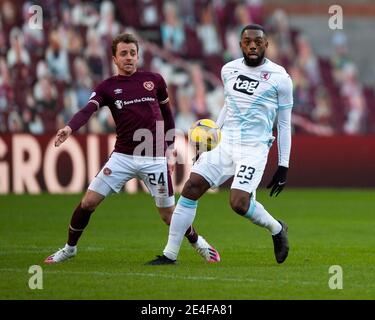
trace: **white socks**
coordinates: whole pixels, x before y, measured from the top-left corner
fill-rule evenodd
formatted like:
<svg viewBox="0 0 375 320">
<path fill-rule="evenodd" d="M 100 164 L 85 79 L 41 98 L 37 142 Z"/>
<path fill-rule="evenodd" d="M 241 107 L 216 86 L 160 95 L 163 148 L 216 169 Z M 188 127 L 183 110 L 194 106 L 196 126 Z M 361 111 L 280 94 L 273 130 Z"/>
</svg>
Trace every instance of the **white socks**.
<svg viewBox="0 0 375 320">
<path fill-rule="evenodd" d="M 243 216 L 249 219 L 255 224 L 266 228 L 274 235 L 278 233 L 282 230 L 282 228 L 281 224 L 268 213 L 265 209 L 262 204 L 252 199 L 250 201 L 250 206 L 248 212 Z"/>
<path fill-rule="evenodd" d="M 193 223 L 196 213 L 197 205 L 198 201 L 188 199 L 182 196 L 179 199 L 175 209 L 173 213 L 169 230 L 168 242 L 163 252 L 166 257 L 172 260 L 176 260 L 186 231 Z M 268 213 L 263 206 L 263 205 L 256 201 L 251 200 L 249 209 L 244 217 L 248 218 L 255 224 L 266 228 L 274 235 L 279 233 L 282 229 L 281 224 Z"/>
<path fill-rule="evenodd" d="M 180 249 L 180 247 L 186 231 L 192 224 L 194 220 L 196 214 L 196 210 L 198 201 L 188 199 L 182 196 L 181 195 L 172 216 L 171 223 L 169 229 L 169 233 L 168 242 L 163 252 L 166 257 L 172 260 L 176 260 Z"/>
</svg>

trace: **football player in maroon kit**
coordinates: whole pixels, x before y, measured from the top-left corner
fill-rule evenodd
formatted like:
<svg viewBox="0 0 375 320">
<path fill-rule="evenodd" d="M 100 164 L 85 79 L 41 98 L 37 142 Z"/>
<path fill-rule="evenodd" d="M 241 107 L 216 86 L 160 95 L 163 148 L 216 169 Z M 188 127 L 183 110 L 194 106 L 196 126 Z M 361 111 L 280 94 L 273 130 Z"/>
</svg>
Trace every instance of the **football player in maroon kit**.
<svg viewBox="0 0 375 320">
<path fill-rule="evenodd" d="M 104 198 L 114 192 L 120 192 L 126 182 L 133 178 L 139 178 L 145 183 L 154 199 L 161 217 L 166 224 L 170 224 L 175 202 L 170 174 L 174 165 L 167 160 L 175 156 L 175 151 L 169 147 L 174 143 L 173 138 L 168 142 L 165 133 L 169 132 L 175 128 L 174 120 L 170 109 L 166 83 L 160 74 L 137 70 L 139 48 L 137 39 L 131 34 L 124 33 L 117 36 L 112 43 L 112 49 L 113 61 L 117 67 L 119 73 L 103 81 L 96 87 L 85 107 L 75 114 L 65 127 L 59 130 L 56 135 L 55 146 L 59 146 L 74 132 L 87 123 L 92 114 L 104 106 L 108 106 L 112 114 L 116 127 L 117 138 L 114 149 L 109 159 L 89 185 L 88 189 L 81 201 L 73 212 L 69 227 L 68 239 L 65 247 L 59 250 L 45 259 L 45 263 L 51 264 L 63 261 L 75 256 L 77 252 L 77 242 L 88 223 L 91 215 Z M 217 262 L 221 260 L 217 251 L 201 236 L 190 226 L 186 232 L 186 237 L 199 254 L 209 262 Z M 157 128 L 164 123 L 164 131 L 161 136 Z M 139 136 L 146 136 L 145 141 L 140 142 Z"/>
</svg>

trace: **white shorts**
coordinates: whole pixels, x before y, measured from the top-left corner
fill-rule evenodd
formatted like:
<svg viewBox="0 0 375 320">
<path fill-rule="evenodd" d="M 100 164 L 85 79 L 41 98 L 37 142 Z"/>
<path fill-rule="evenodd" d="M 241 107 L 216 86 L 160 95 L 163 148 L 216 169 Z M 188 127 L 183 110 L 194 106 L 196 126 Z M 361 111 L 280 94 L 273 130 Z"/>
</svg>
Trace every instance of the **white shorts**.
<svg viewBox="0 0 375 320">
<path fill-rule="evenodd" d="M 133 178 L 137 178 L 143 181 L 154 198 L 157 207 L 169 207 L 174 205 L 174 197 L 172 184 L 170 175 L 167 168 L 167 162 L 165 157 L 154 157 L 134 156 L 113 152 L 109 159 L 90 184 L 88 189 L 106 196 L 114 192 L 120 192 L 126 182 Z"/>
<path fill-rule="evenodd" d="M 208 152 L 204 152 L 193 166 L 191 171 L 202 176 L 207 180 L 211 187 L 218 187 L 230 178 L 234 176 L 233 182 L 230 189 L 239 189 L 254 195 L 263 175 L 269 151 L 269 146 L 263 143 L 259 143 L 252 145 L 240 146 L 227 143 L 223 141 L 213 150 Z"/>
</svg>

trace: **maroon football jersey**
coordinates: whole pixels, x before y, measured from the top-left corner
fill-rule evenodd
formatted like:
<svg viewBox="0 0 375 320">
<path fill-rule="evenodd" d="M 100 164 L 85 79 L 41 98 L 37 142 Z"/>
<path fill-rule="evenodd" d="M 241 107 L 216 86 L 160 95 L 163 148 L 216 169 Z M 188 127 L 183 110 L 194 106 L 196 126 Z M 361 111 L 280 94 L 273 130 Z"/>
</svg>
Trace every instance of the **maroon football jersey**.
<svg viewBox="0 0 375 320">
<path fill-rule="evenodd" d="M 134 150 L 138 151 L 136 155 L 157 156 L 164 156 L 164 150 L 166 146 L 164 139 L 164 133 L 163 128 L 156 130 L 156 121 L 163 121 L 159 103 L 164 104 L 168 102 L 168 95 L 165 81 L 160 74 L 144 71 L 137 71 L 130 76 L 116 75 L 105 80 L 96 87 L 90 98 L 90 102 L 94 102 L 98 108 L 105 106 L 109 107 L 116 125 L 117 138 L 114 151 L 127 154 L 134 154 Z M 138 154 L 141 148 L 135 148 L 142 143 L 146 148 L 145 152 Z M 140 129 L 148 129 L 138 131 Z"/>
</svg>

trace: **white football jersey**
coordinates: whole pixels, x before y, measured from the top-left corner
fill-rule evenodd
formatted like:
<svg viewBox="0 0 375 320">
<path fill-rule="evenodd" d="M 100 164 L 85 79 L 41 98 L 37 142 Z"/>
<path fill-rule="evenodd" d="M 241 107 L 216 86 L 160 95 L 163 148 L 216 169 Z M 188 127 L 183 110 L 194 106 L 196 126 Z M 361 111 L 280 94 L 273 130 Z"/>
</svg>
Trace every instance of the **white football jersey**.
<svg viewBox="0 0 375 320">
<path fill-rule="evenodd" d="M 243 58 L 232 61 L 224 65 L 221 71 L 221 75 L 224 86 L 225 104 L 227 109 L 224 123 L 222 128 L 223 140 L 232 143 L 250 144 L 258 142 L 269 144 L 274 140 L 272 133 L 273 125 L 278 109 L 293 108 L 293 87 L 291 78 L 283 67 L 267 59 L 262 65 L 255 67 L 250 67 L 246 65 Z"/>
</svg>

